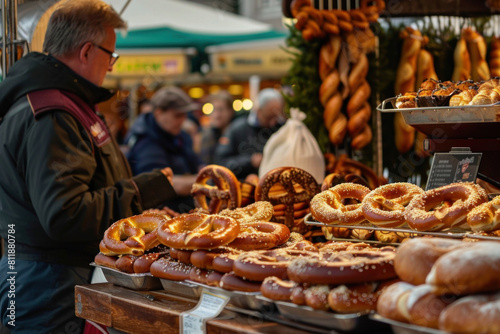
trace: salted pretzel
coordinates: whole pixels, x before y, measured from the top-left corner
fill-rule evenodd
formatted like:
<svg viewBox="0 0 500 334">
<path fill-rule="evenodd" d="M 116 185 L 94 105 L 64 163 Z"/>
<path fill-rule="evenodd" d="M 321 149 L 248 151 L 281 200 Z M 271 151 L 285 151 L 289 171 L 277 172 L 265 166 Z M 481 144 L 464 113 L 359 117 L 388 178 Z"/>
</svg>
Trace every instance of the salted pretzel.
<svg viewBox="0 0 500 334">
<path fill-rule="evenodd" d="M 275 216 L 275 220 L 280 223 L 284 223 L 292 232 L 297 232 L 302 233 L 306 232 L 310 229 L 303 221 L 302 217 L 294 217 L 294 203 L 308 202 L 319 192 L 320 188 L 313 176 L 304 170 L 296 167 L 279 167 L 267 172 L 261 179 L 256 189 L 256 201 L 269 201 L 272 205 L 285 204 L 284 216 Z M 284 192 L 277 193 L 273 193 L 272 189 L 275 185 L 279 185 L 284 188 Z M 296 190 L 296 185 L 299 190 Z"/>
<path fill-rule="evenodd" d="M 210 270 L 214 270 L 214 264 L 213 266 L 214 259 L 220 256 L 224 256 L 230 254 L 234 254 L 235 256 L 239 255 L 242 251 L 237 249 L 232 248 L 223 246 L 212 250 L 196 250 L 191 253 L 190 259 L 190 263 L 194 266 L 201 269 Z M 232 270 L 232 263 L 231 268 Z"/>
<path fill-rule="evenodd" d="M 378 282 L 371 281 L 358 284 L 346 285 L 341 285 L 331 290 L 328 297 L 328 302 L 331 309 L 336 312 L 341 313 L 367 313 L 376 310 L 378 299 L 387 288 L 398 281 L 397 279 Z"/>
<path fill-rule="evenodd" d="M 296 287 L 298 283 L 292 281 L 284 280 L 274 276 L 270 276 L 265 278 L 261 286 L 261 292 L 264 297 L 274 300 L 283 301 L 291 301 L 292 289 Z"/>
<path fill-rule="evenodd" d="M 284 243 L 280 245 L 275 247 L 275 249 L 281 249 L 300 250 L 316 252 L 318 251 L 318 248 L 310 241 L 305 239 L 303 235 L 296 232 L 291 232 L 290 235 L 289 239 Z"/>
<path fill-rule="evenodd" d="M 394 183 L 381 186 L 370 192 L 363 200 L 361 208 L 366 219 L 373 224 L 377 226 L 390 228 L 402 226 L 406 222 L 404 216 L 405 207 L 406 207 L 414 196 L 422 194 L 424 190 L 414 184 L 403 182 L 398 183 Z"/>
<path fill-rule="evenodd" d="M 132 216 L 118 221 L 112 224 L 105 232 L 100 249 L 102 253 L 106 255 L 121 254 L 130 254 L 138 256 L 142 255 L 145 251 L 158 245 L 157 232 L 157 227 L 163 225 L 167 225 L 170 220 L 169 216 L 153 213 L 144 213 L 144 214 Z"/>
<path fill-rule="evenodd" d="M 185 249 L 213 249 L 228 244 L 236 238 L 240 230 L 240 226 L 233 218 L 214 215 L 210 215 L 194 213 L 180 216 L 173 219 L 167 224 L 160 226 L 158 230 L 158 238 L 161 243 L 172 248 Z"/>
<path fill-rule="evenodd" d="M 254 222 L 240 225 L 240 234 L 227 246 L 246 251 L 253 250 L 270 249 L 285 243 L 289 239 L 290 231 L 288 227 L 283 224 L 263 221 L 265 222 Z"/>
<path fill-rule="evenodd" d="M 446 228 L 459 227 L 467 228 L 466 219 L 467 214 L 475 207 L 483 203 L 487 202 L 488 198 L 484 189 L 479 185 L 472 183 L 454 183 L 434 189 L 425 192 L 413 198 L 406 208 L 404 216 L 411 228 L 420 231 L 432 231 L 441 230 Z"/>
<path fill-rule="evenodd" d="M 374 280 L 383 280 L 396 277 L 393 266 L 393 261 L 396 254 L 393 250 L 353 250 L 324 254 L 320 257 L 303 257 L 292 260 L 289 265 L 287 271 L 288 278 L 299 283 L 324 284 L 340 284 L 359 283 Z"/>
<path fill-rule="evenodd" d="M 229 209 L 225 209 L 220 212 L 219 215 L 224 216 L 231 217 L 238 221 L 241 224 L 243 224 L 255 222 L 270 221 L 274 213 L 273 207 L 271 203 L 264 201 L 259 201 L 241 208 L 237 208 L 233 210 Z"/>
<path fill-rule="evenodd" d="M 190 276 L 189 275 L 193 267 L 192 265 L 185 264 L 172 259 L 169 257 L 162 257 L 150 265 L 150 271 L 153 276 L 170 280 L 179 281 L 188 280 Z"/>
<path fill-rule="evenodd" d="M 306 257 L 318 256 L 318 252 L 313 252 L 294 250 L 279 249 L 275 250 L 247 252 L 240 255 L 233 263 L 233 270 L 236 275 L 242 277 L 255 281 L 263 281 L 266 277 L 273 276 L 283 279 L 287 279 L 287 268 L 292 260 L 298 258 L 305 256 Z"/>
<path fill-rule="evenodd" d="M 361 185 L 353 183 L 343 183 L 317 194 L 311 201 L 311 214 L 318 221 L 329 224 L 346 225 L 351 225 L 358 224 L 365 220 L 365 218 L 361 209 L 361 202 L 366 195 L 370 192 L 370 189 Z M 355 204 L 344 204 L 347 199 L 353 199 L 358 202 Z"/>
<path fill-rule="evenodd" d="M 356 174 L 350 173 L 329 173 L 325 178 L 321 186 L 321 191 L 324 191 L 337 185 L 343 183 L 354 183 L 362 185 L 369 188 L 368 182 L 361 176 Z"/>
<path fill-rule="evenodd" d="M 261 282 L 257 282 L 248 280 L 244 278 L 237 276 L 233 273 L 226 273 L 221 277 L 220 282 L 220 287 L 226 290 L 234 291 L 249 292 L 260 292 Z"/>
<path fill-rule="evenodd" d="M 211 214 L 218 213 L 224 205 L 226 207 L 230 209 L 234 209 L 241 206 L 241 191 L 239 182 L 232 171 L 225 167 L 216 165 L 207 165 L 199 171 L 197 178 L 191 189 L 191 193 L 194 198 L 195 206 L 202 209 L 208 210 Z M 214 186 L 207 184 L 208 180 L 213 180 Z M 210 203 L 207 203 L 207 198 L 210 198 Z"/>
<path fill-rule="evenodd" d="M 500 196 L 496 196 L 495 198 L 488 202 L 484 203 L 473 209 L 467 216 L 467 222 L 473 231 L 486 231 L 486 232 L 495 230 L 500 229 Z"/>
</svg>

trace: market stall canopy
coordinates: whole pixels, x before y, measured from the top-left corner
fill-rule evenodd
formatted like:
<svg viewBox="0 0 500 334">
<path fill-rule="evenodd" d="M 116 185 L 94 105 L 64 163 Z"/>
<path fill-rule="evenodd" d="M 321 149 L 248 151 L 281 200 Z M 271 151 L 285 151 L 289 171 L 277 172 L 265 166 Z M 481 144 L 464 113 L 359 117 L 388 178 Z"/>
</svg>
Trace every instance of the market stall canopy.
<svg viewBox="0 0 500 334">
<path fill-rule="evenodd" d="M 127 0 L 105 0 L 119 12 L 124 8 L 122 16 L 128 24 L 128 30 L 126 34 L 117 36 L 117 49 L 144 48 L 180 48 L 193 47 L 201 51 L 207 46 L 227 43 L 269 39 L 270 38 L 285 37 L 288 33 L 272 29 L 270 25 L 218 9 L 216 6 L 212 7 L 190 2 L 177 0 L 132 0 L 127 4 Z"/>
</svg>

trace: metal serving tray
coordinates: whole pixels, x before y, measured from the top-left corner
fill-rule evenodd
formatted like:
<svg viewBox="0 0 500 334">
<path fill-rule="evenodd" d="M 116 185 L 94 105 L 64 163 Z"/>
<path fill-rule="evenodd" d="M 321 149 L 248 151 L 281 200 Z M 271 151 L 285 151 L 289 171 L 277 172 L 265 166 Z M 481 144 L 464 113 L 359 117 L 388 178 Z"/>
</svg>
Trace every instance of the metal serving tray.
<svg viewBox="0 0 500 334">
<path fill-rule="evenodd" d="M 446 334 L 446 332 L 439 330 L 431 328 L 424 327 L 400 322 L 383 317 L 376 313 L 369 315 L 371 319 L 376 321 L 390 325 L 392 329 L 395 334 Z"/>
<path fill-rule="evenodd" d="M 149 273 L 145 273 L 131 274 L 127 273 L 114 269 L 103 266 L 98 265 L 93 262 L 90 265 L 101 269 L 107 281 L 116 285 L 124 287 L 135 290 L 160 290 L 162 287 L 160 280 Z"/>
<path fill-rule="evenodd" d="M 176 281 L 165 279 L 160 279 L 161 285 L 166 292 L 172 295 L 180 296 L 185 297 L 191 299 L 198 300 L 201 294 L 202 289 L 199 285 L 186 281 Z"/>
<path fill-rule="evenodd" d="M 374 331 L 384 326 L 379 323 L 372 321 L 368 316 L 368 314 L 357 313 L 351 314 L 342 314 L 317 310 L 315 310 L 309 306 L 297 305 L 290 302 L 278 301 L 274 301 L 275 304 L 280 314 L 290 319 L 311 325 L 331 329 L 343 331 Z"/>
<path fill-rule="evenodd" d="M 227 290 L 217 287 L 210 286 L 196 282 L 189 281 L 187 282 L 195 284 L 200 287 L 200 291 L 203 288 L 208 291 L 215 294 L 222 295 L 229 297 L 230 299 L 228 303 L 235 307 L 237 309 L 239 308 L 245 310 L 255 310 L 265 312 L 268 310 L 272 309 L 273 305 L 272 303 L 257 298 L 258 296 L 262 296 L 260 292 L 247 292 L 233 291 Z"/>
<path fill-rule="evenodd" d="M 336 225 L 323 223 L 315 220 L 310 213 L 305 216 L 304 221 L 307 225 L 322 226 L 335 227 L 344 228 L 355 229 L 378 230 L 386 232 L 393 232 L 410 233 L 416 236 L 431 236 L 447 238 L 454 238 L 461 239 L 467 236 L 468 231 L 461 229 L 446 229 L 442 231 L 429 232 L 427 231 L 419 231 L 408 228 L 401 227 L 399 228 L 384 228 L 375 226 L 353 225 Z M 351 240 L 357 240 L 356 238 Z"/>
<path fill-rule="evenodd" d="M 439 137 L 440 138 L 497 138 L 500 130 L 500 102 L 492 105 L 470 106 L 463 106 L 453 107 L 449 106 L 437 107 L 407 108 L 395 109 L 397 97 L 393 97 L 383 101 L 377 108 L 378 111 L 385 112 L 400 112 L 404 118 L 405 122 L 422 132 L 431 138 Z M 393 108 L 386 108 L 390 102 Z M 437 127 L 440 131 L 435 131 Z"/>
</svg>

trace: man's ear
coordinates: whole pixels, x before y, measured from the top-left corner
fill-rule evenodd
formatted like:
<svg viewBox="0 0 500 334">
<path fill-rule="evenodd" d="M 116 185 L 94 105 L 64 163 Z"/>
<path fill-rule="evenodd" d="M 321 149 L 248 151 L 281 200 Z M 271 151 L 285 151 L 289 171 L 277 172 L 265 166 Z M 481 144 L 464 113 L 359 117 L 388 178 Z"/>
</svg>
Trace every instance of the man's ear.
<svg viewBox="0 0 500 334">
<path fill-rule="evenodd" d="M 79 60 L 83 63 L 87 64 L 89 60 L 89 53 L 94 46 L 93 43 L 89 42 L 86 42 L 81 48 L 79 54 Z"/>
</svg>

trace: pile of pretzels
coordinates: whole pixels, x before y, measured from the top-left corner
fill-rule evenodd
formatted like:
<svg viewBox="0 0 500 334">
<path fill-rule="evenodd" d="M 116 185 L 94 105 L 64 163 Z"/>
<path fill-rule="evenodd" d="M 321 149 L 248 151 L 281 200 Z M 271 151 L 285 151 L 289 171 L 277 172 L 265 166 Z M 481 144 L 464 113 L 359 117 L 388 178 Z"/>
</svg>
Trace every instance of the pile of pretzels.
<svg viewBox="0 0 500 334">
<path fill-rule="evenodd" d="M 473 230 L 475 232 L 487 232 L 498 230 L 500 214 L 499 208 L 500 198 L 495 198 L 489 201 L 486 191 L 479 185 L 472 183 L 454 183 L 426 191 L 417 186 L 410 183 L 402 182 L 384 185 L 372 190 L 362 185 L 353 183 L 342 183 L 321 192 L 311 200 L 311 214 L 318 221 L 332 225 L 353 225 L 369 223 L 375 226 L 389 229 L 403 227 L 409 227 L 409 231 L 440 231 L 448 229 Z"/>
</svg>

